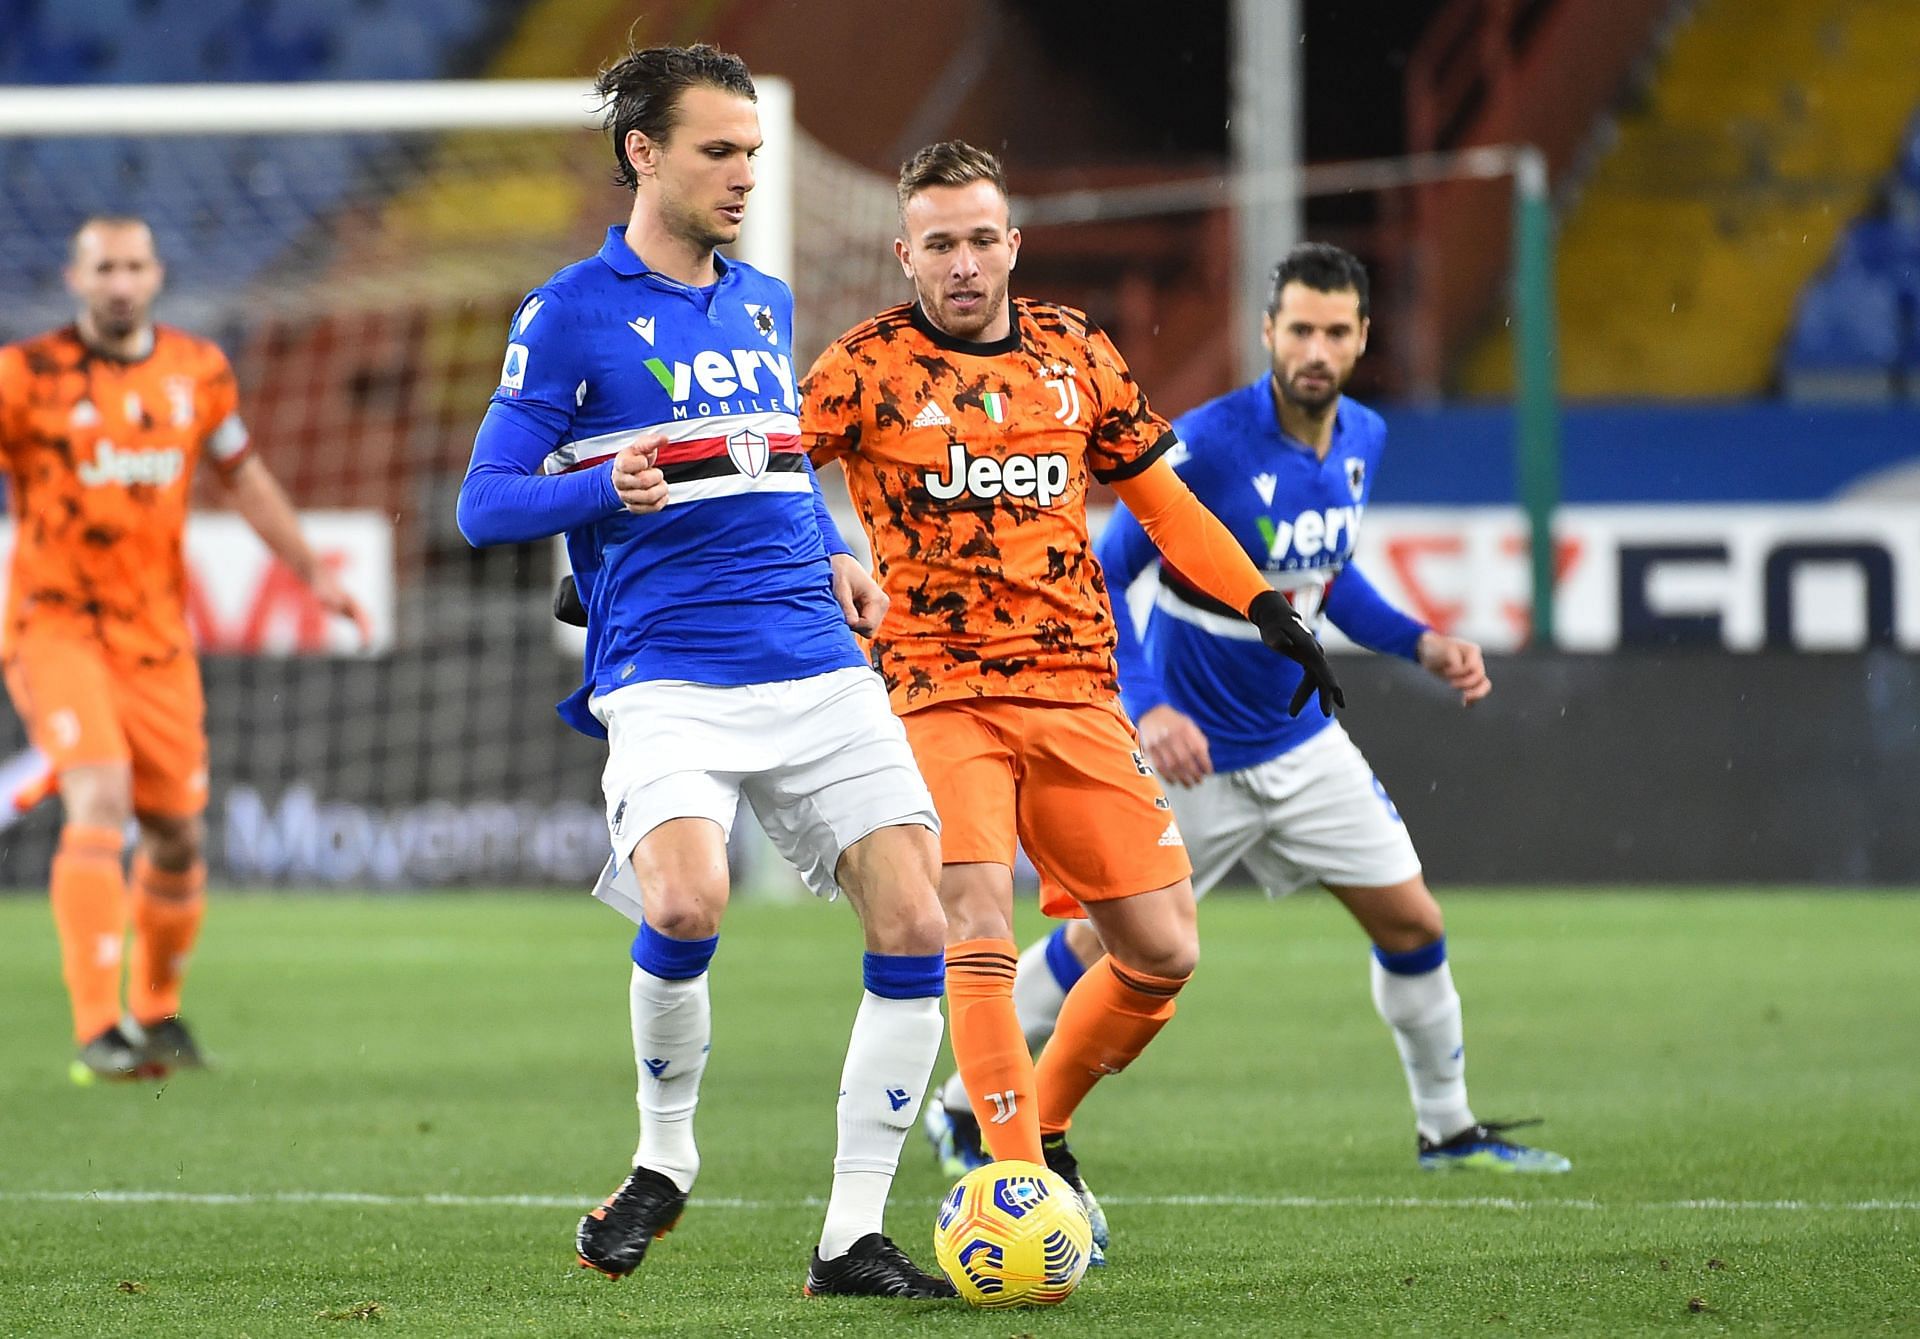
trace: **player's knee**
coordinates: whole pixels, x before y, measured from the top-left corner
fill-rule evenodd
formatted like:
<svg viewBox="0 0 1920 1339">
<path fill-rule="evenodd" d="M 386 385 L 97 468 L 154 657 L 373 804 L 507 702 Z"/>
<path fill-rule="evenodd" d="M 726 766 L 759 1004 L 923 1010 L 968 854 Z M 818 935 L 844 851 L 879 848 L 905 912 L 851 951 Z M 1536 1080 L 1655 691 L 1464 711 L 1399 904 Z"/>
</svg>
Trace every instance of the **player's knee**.
<svg viewBox="0 0 1920 1339">
<path fill-rule="evenodd" d="M 939 889 L 939 900 L 946 922 L 947 942 L 961 942 L 978 939 L 1009 939 L 1013 938 L 1011 871 L 1005 867 L 980 864 L 960 864 L 943 867 Z"/>
<path fill-rule="evenodd" d="M 906 899 L 888 915 L 877 919 L 873 935 L 876 951 L 889 954 L 921 956 L 941 953 L 947 941 L 947 921 L 936 899 L 929 889 L 925 896 Z"/>
<path fill-rule="evenodd" d="M 142 848 L 147 858 L 155 868 L 170 873 L 183 873 L 200 862 L 204 854 L 205 822 L 196 816 L 188 818 L 142 821 Z"/>
<path fill-rule="evenodd" d="M 979 939 L 1012 939 L 1013 931 L 1009 911 L 993 899 L 981 897 L 958 897 L 942 896 L 946 942 L 961 942 Z"/>
<path fill-rule="evenodd" d="M 1066 923 L 1065 932 L 1068 946 L 1078 961 L 1084 966 L 1090 966 L 1106 952 L 1098 934 L 1090 921 L 1073 920 Z"/>
<path fill-rule="evenodd" d="M 61 775 L 59 787 L 67 825 L 122 830 L 133 819 L 131 772 L 124 767 L 74 767 Z"/>
<path fill-rule="evenodd" d="M 681 940 L 704 939 L 718 934 L 725 900 L 702 896 L 698 890 L 681 890 L 667 889 L 659 896 L 646 898 L 645 921 L 666 938 Z"/>
<path fill-rule="evenodd" d="M 1401 953 L 1423 948 L 1440 940 L 1444 934 L 1444 920 L 1438 903 L 1422 883 L 1415 894 L 1397 900 L 1391 916 L 1374 937 L 1377 944 L 1387 952 Z"/>
<path fill-rule="evenodd" d="M 1136 971 L 1171 980 L 1184 980 L 1196 970 L 1199 959 L 1198 934 L 1185 931 L 1170 933 L 1150 943 L 1131 943 L 1123 951 L 1117 948 L 1111 951 L 1117 962 Z"/>
</svg>

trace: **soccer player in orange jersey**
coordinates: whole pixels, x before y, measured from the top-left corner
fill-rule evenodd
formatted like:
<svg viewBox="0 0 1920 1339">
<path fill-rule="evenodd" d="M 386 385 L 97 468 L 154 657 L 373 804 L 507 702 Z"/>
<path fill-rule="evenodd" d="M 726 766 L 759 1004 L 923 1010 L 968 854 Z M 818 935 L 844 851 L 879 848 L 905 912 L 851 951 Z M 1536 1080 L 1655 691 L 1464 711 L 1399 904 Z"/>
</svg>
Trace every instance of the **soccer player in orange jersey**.
<svg viewBox="0 0 1920 1339">
<path fill-rule="evenodd" d="M 1088 541 L 1086 495 L 1092 478 L 1110 484 L 1189 583 L 1254 621 L 1267 645 L 1306 667 L 1293 712 L 1318 691 L 1323 712 L 1342 699 L 1318 644 L 1233 538 L 1199 504 L 1164 459 L 1178 441 L 1149 405 L 1113 344 L 1079 311 L 1008 295 L 1019 244 L 998 159 L 961 142 L 923 148 L 904 166 L 898 186 L 903 235 L 894 247 L 918 297 L 854 328 L 822 353 L 802 387 L 801 433 L 817 465 L 840 460 L 891 605 L 873 648 L 943 821 L 941 898 L 948 920 L 947 982 L 953 1050 L 974 1112 L 996 1157 L 1045 1162 L 1077 1185 L 1095 1222 L 1096 1259 L 1105 1254 L 1105 1225 L 1064 1140 L 1074 1109 L 1100 1077 L 1125 1069 L 1169 1019 L 1198 958 L 1190 867 L 1167 802 L 1118 704 L 1112 607 Z M 1052 916 L 1090 916 L 1109 952 L 1074 989 L 1036 1071 L 1013 1008 L 1012 870 L 1016 837 L 1040 871 L 1042 907 Z"/>
<path fill-rule="evenodd" d="M 194 469 L 203 454 L 210 459 L 227 500 L 327 609 L 369 631 L 367 615 L 307 546 L 287 497 L 263 463 L 250 454 L 231 367 L 214 344 L 150 318 L 165 275 L 148 226 L 135 217 L 90 218 L 73 236 L 66 279 L 79 308 L 74 324 L 0 348 L 0 441 L 15 532 L 0 659 L 11 701 L 56 774 L 65 815 L 49 886 L 79 1051 L 71 1069 L 76 1082 L 146 1076 L 200 1063 L 200 1052 L 179 1017 L 183 969 L 202 919 L 207 758 L 202 688 L 185 615 L 183 536 Z M 140 824 L 130 880 L 121 863 L 130 819 Z M 133 932 L 122 1012 L 122 956 L 129 921 Z"/>
</svg>

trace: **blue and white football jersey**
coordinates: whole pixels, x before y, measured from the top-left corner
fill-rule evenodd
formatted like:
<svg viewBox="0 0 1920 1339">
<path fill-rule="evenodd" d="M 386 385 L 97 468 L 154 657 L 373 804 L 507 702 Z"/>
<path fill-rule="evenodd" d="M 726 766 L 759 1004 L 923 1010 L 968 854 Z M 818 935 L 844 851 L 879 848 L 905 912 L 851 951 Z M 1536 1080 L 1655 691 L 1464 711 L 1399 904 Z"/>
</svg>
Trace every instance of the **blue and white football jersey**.
<svg viewBox="0 0 1920 1339">
<path fill-rule="evenodd" d="M 561 706 L 562 717 L 587 733 L 603 733 L 586 709 L 588 696 L 646 680 L 677 680 L 724 686 L 791 680 L 866 663 L 832 593 L 824 508 L 799 437 L 791 342 L 793 302 L 787 285 L 738 261 L 717 260 L 719 282 L 701 289 L 650 271 L 614 226 L 597 256 L 567 266 L 525 299 L 513 318 L 501 378 L 490 404 L 553 443 L 538 471 L 550 475 L 607 467 L 611 456 L 656 429 L 669 439 L 656 459 L 668 482 L 667 506 L 643 517 L 619 510 L 566 533 L 567 548 L 588 618 L 584 686 Z"/>
<path fill-rule="evenodd" d="M 1385 442 L 1385 423 L 1376 413 L 1347 398 L 1337 403 L 1331 447 L 1324 459 L 1281 430 L 1270 378 L 1266 378 L 1195 408 L 1172 425 L 1183 443 L 1168 458 L 1199 499 L 1234 534 L 1275 589 L 1284 593 L 1311 629 L 1327 616 L 1354 640 L 1375 650 L 1411 657 L 1425 626 L 1391 608 L 1350 562 Z M 1193 719 L 1206 736 L 1216 771 L 1240 770 L 1280 755 L 1318 734 L 1329 722 L 1312 703 L 1298 718 L 1286 714 L 1301 669 L 1268 650 L 1242 614 L 1210 598 L 1162 563 L 1144 635 L 1136 635 L 1132 618 L 1119 617 L 1118 658 L 1123 702 L 1133 719 L 1166 702 Z M 1117 509 L 1095 548 L 1116 601 L 1160 555 L 1124 505 Z"/>
</svg>

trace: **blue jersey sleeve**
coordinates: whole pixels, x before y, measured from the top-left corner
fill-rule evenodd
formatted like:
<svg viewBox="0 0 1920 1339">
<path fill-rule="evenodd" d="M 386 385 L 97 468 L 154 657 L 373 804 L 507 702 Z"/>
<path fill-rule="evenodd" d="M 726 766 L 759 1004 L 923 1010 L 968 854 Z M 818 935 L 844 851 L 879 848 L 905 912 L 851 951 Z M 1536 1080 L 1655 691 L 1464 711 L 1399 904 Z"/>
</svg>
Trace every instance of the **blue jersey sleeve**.
<svg viewBox="0 0 1920 1339">
<path fill-rule="evenodd" d="M 463 536 L 475 547 L 532 541 L 579 529 L 624 510 L 611 482 L 611 461 L 565 475 L 547 476 L 541 472 L 542 463 L 559 443 L 539 416 L 516 413 L 512 406 L 493 402 L 476 436 L 472 459 L 459 493 L 456 519 Z"/>
<path fill-rule="evenodd" d="M 512 319 L 500 381 L 476 438 L 472 460 L 458 497 L 457 520 L 463 535 L 475 546 L 532 541 L 579 528 L 618 513 L 622 507 L 612 487 L 610 464 L 552 477 L 541 472 L 548 455 L 570 436 L 587 377 L 583 337 L 563 296 L 545 287 L 527 296 Z"/>
<path fill-rule="evenodd" d="M 829 557 L 842 554 L 851 555 L 852 551 L 839 531 L 825 500 L 822 485 L 809 459 L 803 454 L 802 459 L 813 486 L 813 504 L 816 519 Z"/>
<path fill-rule="evenodd" d="M 1104 573 L 1113 610 L 1117 642 L 1115 651 L 1123 706 L 1136 723 L 1144 713 L 1167 702 L 1165 690 L 1146 655 L 1127 602 L 1127 591 L 1159 554 L 1148 535 L 1124 505 L 1118 504 L 1096 543 L 1093 552 Z"/>
<path fill-rule="evenodd" d="M 1414 659 L 1420 636 L 1429 630 L 1426 625 L 1408 616 L 1390 604 L 1368 580 L 1356 565 L 1348 563 L 1330 585 L 1326 597 L 1323 611 L 1339 629 L 1358 644 L 1376 652 Z"/>
</svg>

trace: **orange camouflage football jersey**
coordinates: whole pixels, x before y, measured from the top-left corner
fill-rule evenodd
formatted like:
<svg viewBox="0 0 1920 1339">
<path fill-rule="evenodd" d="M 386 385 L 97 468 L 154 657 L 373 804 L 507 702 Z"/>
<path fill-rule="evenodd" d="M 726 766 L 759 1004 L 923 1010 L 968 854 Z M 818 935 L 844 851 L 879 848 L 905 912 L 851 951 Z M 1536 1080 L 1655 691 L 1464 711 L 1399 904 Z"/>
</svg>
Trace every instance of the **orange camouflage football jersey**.
<svg viewBox="0 0 1920 1339">
<path fill-rule="evenodd" d="M 152 351 L 142 360 L 124 362 L 93 352 L 70 326 L 0 349 L 0 452 L 4 453 L 15 532 L 7 599 L 5 645 L 14 648 L 23 636 L 43 631 L 96 638 L 116 660 L 136 664 L 164 663 L 192 650 L 186 618 L 186 577 L 183 544 L 193 472 L 203 449 L 224 469 L 237 464 L 247 449 L 247 433 L 237 413 L 237 387 L 229 361 L 213 343 L 174 328 L 156 327 Z"/>
<path fill-rule="evenodd" d="M 1103 576 L 1090 551 L 1086 503 L 1090 478 L 1112 483 L 1144 471 L 1176 442 L 1172 430 L 1151 408 L 1111 341 L 1078 310 L 1028 299 L 1012 299 L 1013 333 L 991 345 L 958 340 L 936 329 L 914 303 L 891 308 L 840 337 L 816 362 L 802 385 L 801 436 L 816 465 L 842 460 L 855 506 L 873 547 L 876 575 L 893 602 L 874 643 L 874 658 L 899 713 L 955 698 L 1014 697 L 1070 702 L 1112 700 L 1117 693 L 1113 615 Z"/>
</svg>

